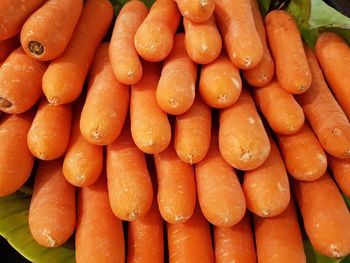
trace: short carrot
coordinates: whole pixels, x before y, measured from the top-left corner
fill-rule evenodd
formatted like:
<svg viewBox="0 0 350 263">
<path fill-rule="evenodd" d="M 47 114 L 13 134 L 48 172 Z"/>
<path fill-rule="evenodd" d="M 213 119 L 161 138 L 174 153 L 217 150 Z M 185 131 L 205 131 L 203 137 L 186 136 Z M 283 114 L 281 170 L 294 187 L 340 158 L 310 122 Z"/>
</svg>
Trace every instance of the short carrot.
<svg viewBox="0 0 350 263">
<path fill-rule="evenodd" d="M 84 5 L 82 13 L 71 38 L 69 44 L 61 56 L 52 61 L 44 75 L 43 80 L 43 91 L 48 100 L 52 104 L 65 104 L 74 101 L 81 93 L 85 79 L 97 48 L 107 31 L 112 20 L 113 14 L 112 4 L 107 0 L 88 0 Z"/>
<path fill-rule="evenodd" d="M 20 46 L 19 38 L 17 35 L 13 37 L 5 40 L 0 41 L 0 63 L 4 61 L 13 50 Z"/>
<path fill-rule="evenodd" d="M 350 159 L 339 159 L 328 155 L 328 159 L 329 167 L 338 186 L 345 195 L 349 198 L 350 198 L 350 175 L 349 177 L 350 171 Z"/>
<path fill-rule="evenodd" d="M 56 160 L 47 162 L 43 161 L 39 161 L 38 169 L 35 178 L 33 193 L 30 205 L 28 221 L 30 230 L 35 240 L 41 245 L 47 247 L 56 247 L 61 245 L 67 241 L 74 231 L 76 223 L 76 212 L 75 187 L 65 180 L 62 171 L 62 159 L 58 159 Z"/>
<path fill-rule="evenodd" d="M 98 145 L 106 145 L 112 143 L 120 134 L 127 116 L 129 105 L 129 88 L 123 84 L 119 83 L 115 78 L 112 69 L 111 63 L 108 56 L 108 49 L 109 43 L 102 43 L 99 47 L 96 53 L 89 77 L 89 85 L 86 100 L 82 112 L 80 122 L 80 129 L 82 134 L 90 143 Z"/>
<path fill-rule="evenodd" d="M 177 4 L 180 11 L 184 18 L 190 20 L 195 23 L 199 23 L 207 21 L 213 13 L 215 8 L 215 0 L 198 0 L 194 1 L 192 0 L 175 0 Z"/>
</svg>

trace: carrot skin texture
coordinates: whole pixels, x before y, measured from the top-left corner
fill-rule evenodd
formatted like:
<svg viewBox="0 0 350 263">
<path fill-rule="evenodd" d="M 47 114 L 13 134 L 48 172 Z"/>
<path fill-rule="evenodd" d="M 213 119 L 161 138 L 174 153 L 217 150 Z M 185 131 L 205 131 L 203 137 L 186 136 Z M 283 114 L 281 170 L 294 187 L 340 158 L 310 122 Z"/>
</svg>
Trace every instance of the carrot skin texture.
<svg viewBox="0 0 350 263">
<path fill-rule="evenodd" d="M 19 38 L 17 35 L 13 37 L 5 40 L 1 40 L 0 43 L 0 63 L 4 61 L 12 51 L 16 49 L 20 45 Z"/>
<path fill-rule="evenodd" d="M 334 179 L 341 190 L 346 196 L 350 198 L 350 175 L 349 177 L 350 171 L 350 159 L 341 159 L 333 157 L 329 155 L 328 154 L 328 159 L 329 167 L 332 172 Z"/>
<path fill-rule="evenodd" d="M 207 21 L 213 13 L 215 9 L 215 0 L 199 0 L 195 1 L 189 0 L 175 0 L 179 9 L 181 13 L 184 18 L 190 20 L 195 23 L 199 23 Z"/>
</svg>

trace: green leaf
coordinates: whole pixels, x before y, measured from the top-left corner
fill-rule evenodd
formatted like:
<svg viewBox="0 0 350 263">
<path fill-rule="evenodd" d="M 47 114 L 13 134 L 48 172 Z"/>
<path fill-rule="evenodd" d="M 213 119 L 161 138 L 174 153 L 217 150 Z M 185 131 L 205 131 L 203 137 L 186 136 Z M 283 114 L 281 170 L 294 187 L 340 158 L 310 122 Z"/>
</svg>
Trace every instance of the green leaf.
<svg viewBox="0 0 350 263">
<path fill-rule="evenodd" d="M 269 10 L 270 8 L 271 0 L 259 0 L 258 3 L 259 1 L 260 10 L 263 16 L 265 16 Z"/>
</svg>

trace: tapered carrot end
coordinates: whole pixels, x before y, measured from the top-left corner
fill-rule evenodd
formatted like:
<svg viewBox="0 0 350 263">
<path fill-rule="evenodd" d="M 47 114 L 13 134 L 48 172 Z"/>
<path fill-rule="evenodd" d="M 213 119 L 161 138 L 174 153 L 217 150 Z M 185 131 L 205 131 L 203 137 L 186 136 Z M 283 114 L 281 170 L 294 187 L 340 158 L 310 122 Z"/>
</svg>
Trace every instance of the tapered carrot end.
<svg viewBox="0 0 350 263">
<path fill-rule="evenodd" d="M 0 108 L 10 108 L 13 104 L 11 102 L 4 98 L 0 97 Z"/>
<path fill-rule="evenodd" d="M 28 48 L 31 53 L 37 56 L 39 56 L 43 54 L 44 52 L 44 46 L 40 43 L 36 41 L 30 41 L 28 45 Z"/>
</svg>

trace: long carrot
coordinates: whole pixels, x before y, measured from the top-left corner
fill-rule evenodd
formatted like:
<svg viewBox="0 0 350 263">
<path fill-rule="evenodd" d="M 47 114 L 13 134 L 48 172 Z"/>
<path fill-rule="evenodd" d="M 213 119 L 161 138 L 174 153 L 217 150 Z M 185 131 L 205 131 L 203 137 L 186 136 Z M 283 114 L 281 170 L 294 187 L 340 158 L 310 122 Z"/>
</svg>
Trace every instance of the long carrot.
<svg viewBox="0 0 350 263">
<path fill-rule="evenodd" d="M 0 110 L 12 114 L 18 114 L 26 111 L 29 109 L 38 101 L 42 94 L 41 83 L 42 77 L 47 67 L 47 65 L 32 58 L 28 57 L 22 49 L 23 48 L 18 48 L 11 53 L 0 68 Z"/>
<path fill-rule="evenodd" d="M 67 46 L 73 34 L 74 29 L 78 21 L 82 11 L 83 4 L 83 0 L 49 0 L 41 7 L 30 16 L 22 27 L 20 37 L 22 46 L 25 52 L 30 56 L 37 59 L 46 61 L 55 59 L 63 53 Z"/>
<path fill-rule="evenodd" d="M 130 85 L 135 84 L 141 79 L 142 73 L 142 66 L 134 45 L 134 38 L 136 31 L 147 15 L 148 11 L 146 5 L 141 1 L 135 0 L 126 3 L 119 12 L 114 27 L 112 36 L 110 42 L 109 51 L 109 55 L 114 74 L 117 80 L 122 83 Z"/>
<path fill-rule="evenodd" d="M 300 208 L 306 232 L 314 248 L 320 253 L 330 257 L 339 258 L 348 255 L 350 252 L 350 214 L 346 205 L 336 185 L 327 172 L 322 177 L 317 180 L 310 182 L 305 182 L 293 180 L 293 190 Z"/>
<path fill-rule="evenodd" d="M 180 22 L 180 13 L 174 1 L 172 0 L 156 0 L 150 10 L 148 15 L 138 28 L 135 35 L 134 40 L 135 47 L 139 55 L 146 60 L 153 62 L 161 61 L 169 55 L 173 46 L 173 38 Z"/>
<path fill-rule="evenodd" d="M 349 177 L 350 171 L 350 159 L 340 159 L 330 156 L 328 156 L 329 167 L 332 172 L 334 179 L 341 190 L 346 196 L 350 198 L 350 175 Z"/>
<path fill-rule="evenodd" d="M 56 247 L 61 245 L 66 242 L 73 233 L 75 228 L 76 218 L 75 187 L 65 180 L 62 171 L 62 159 L 56 159 L 58 160 L 46 162 L 40 160 L 35 178 L 33 193 L 30 205 L 28 221 L 30 230 L 35 240 L 41 245 L 47 247 Z"/>
<path fill-rule="evenodd" d="M 3 62 L 13 50 L 20 46 L 20 41 L 19 43 L 19 38 L 17 35 L 13 37 L 5 40 L 0 41 L 0 62 Z"/>
<path fill-rule="evenodd" d="M 180 11 L 184 18 L 190 20 L 195 23 L 199 23 L 207 21 L 213 13 L 215 8 L 215 0 L 198 0 L 194 1 L 192 0 L 175 0 L 177 4 Z"/>
<path fill-rule="evenodd" d="M 82 13 L 71 38 L 69 44 L 61 56 L 52 61 L 44 75 L 43 80 L 43 91 L 48 100 L 52 104 L 65 104 L 74 101 L 81 93 L 85 79 L 97 48 L 102 39 L 106 33 L 109 26 L 112 20 L 113 14 L 113 9 L 111 3 L 107 0 L 88 0 L 84 5 Z"/>
<path fill-rule="evenodd" d="M 106 145 L 112 143 L 119 135 L 123 127 L 127 115 L 129 104 L 129 88 L 116 80 L 113 73 L 111 63 L 108 56 L 109 43 L 102 43 L 99 47 L 96 53 L 92 68 L 91 67 L 88 91 L 84 107 L 83 108 L 80 121 L 80 127 L 82 135 L 91 143 L 99 145 Z"/>
</svg>

